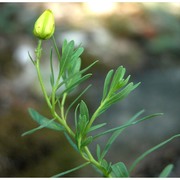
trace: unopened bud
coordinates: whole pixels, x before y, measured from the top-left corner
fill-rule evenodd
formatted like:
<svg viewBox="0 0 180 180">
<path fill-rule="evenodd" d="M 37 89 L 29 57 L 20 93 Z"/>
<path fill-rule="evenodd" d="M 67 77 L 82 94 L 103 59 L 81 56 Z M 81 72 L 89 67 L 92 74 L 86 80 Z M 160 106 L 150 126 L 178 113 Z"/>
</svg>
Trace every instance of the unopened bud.
<svg viewBox="0 0 180 180">
<path fill-rule="evenodd" d="M 35 36 L 39 38 L 40 39 L 45 40 L 51 38 L 51 37 L 53 34 L 55 29 L 55 25 L 54 16 L 51 10 L 46 10 L 46 12 L 45 10 L 37 20 L 35 23 L 33 32 Z"/>
</svg>

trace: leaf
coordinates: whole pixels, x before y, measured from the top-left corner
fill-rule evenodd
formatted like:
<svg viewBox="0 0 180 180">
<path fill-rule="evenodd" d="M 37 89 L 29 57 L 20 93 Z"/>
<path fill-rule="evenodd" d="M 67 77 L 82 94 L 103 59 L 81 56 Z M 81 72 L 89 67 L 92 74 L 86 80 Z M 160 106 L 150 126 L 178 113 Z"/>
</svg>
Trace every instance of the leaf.
<svg viewBox="0 0 180 180">
<path fill-rule="evenodd" d="M 76 73 L 71 75 L 68 77 L 66 78 L 68 79 L 64 79 L 58 86 L 57 89 L 59 89 L 62 85 L 67 83 L 69 81 L 75 76 L 78 76 L 84 73 L 99 61 L 96 61 L 94 62 L 84 69 Z"/>
<path fill-rule="evenodd" d="M 106 173 L 110 173 L 112 169 L 111 166 L 111 162 L 109 163 L 104 159 L 102 159 L 101 164 L 101 166 L 105 169 Z"/>
<path fill-rule="evenodd" d="M 63 46 L 63 51 L 60 63 L 60 74 L 62 75 L 67 66 L 70 59 L 71 59 L 74 47 L 74 41 L 70 41 L 64 48 Z"/>
<path fill-rule="evenodd" d="M 89 163 L 90 165 L 90 162 L 86 162 L 86 163 L 80 165 L 76 167 L 61 173 L 57 174 L 51 177 L 53 178 L 60 177 L 64 175 L 72 172 L 84 167 L 88 165 Z"/>
<path fill-rule="evenodd" d="M 64 51 L 68 43 L 66 39 L 63 41 L 62 52 L 63 54 L 64 52 Z"/>
<path fill-rule="evenodd" d="M 28 50 L 28 55 L 33 64 L 35 65 L 35 59 L 34 61 L 30 54 Z"/>
<path fill-rule="evenodd" d="M 109 85 L 114 71 L 112 70 L 110 70 L 107 75 L 105 79 L 103 91 L 103 93 L 102 102 L 104 100 L 108 93 Z"/>
<path fill-rule="evenodd" d="M 89 127 L 91 128 L 87 131 L 89 132 L 93 131 L 102 127 L 106 125 L 108 123 L 102 123 L 100 124 Z"/>
<path fill-rule="evenodd" d="M 75 117 L 75 127 L 77 127 L 78 115 L 77 110 L 78 112 L 79 105 L 80 104 L 78 104 L 75 109 L 75 115 L 74 113 Z"/>
<path fill-rule="evenodd" d="M 124 163 L 120 162 L 117 163 L 111 166 L 112 168 L 111 176 L 112 175 L 114 177 L 129 177 L 129 174 L 127 169 Z"/>
<path fill-rule="evenodd" d="M 66 138 L 67 138 L 68 141 L 74 149 L 78 152 L 79 152 L 79 151 L 76 145 L 72 140 L 69 135 L 65 132 L 66 133 L 64 133 Z"/>
<path fill-rule="evenodd" d="M 67 117 L 68 113 L 72 107 L 80 98 L 91 86 L 90 84 L 89 86 L 84 89 L 78 96 L 69 106 L 66 111 L 65 117 Z"/>
<path fill-rule="evenodd" d="M 43 116 L 38 113 L 38 112 L 31 108 L 29 108 L 29 113 L 33 120 L 37 122 L 38 124 L 42 125 L 47 128 L 53 129 L 54 130 L 63 131 L 64 129 L 60 124 L 53 121 L 50 123 L 49 122 L 50 120 Z"/>
<path fill-rule="evenodd" d="M 88 121 L 85 115 L 82 116 L 80 115 L 77 123 L 76 132 L 77 133 L 81 136 L 81 138 L 85 136 L 87 133 L 87 129 L 86 128 L 88 124 Z"/>
<path fill-rule="evenodd" d="M 97 144 L 96 153 L 99 163 L 101 160 L 101 150 L 99 144 Z"/>
<path fill-rule="evenodd" d="M 170 164 L 166 166 L 160 174 L 159 177 L 163 178 L 168 177 L 171 172 L 173 168 L 173 164 Z"/>
<path fill-rule="evenodd" d="M 25 133 L 22 134 L 22 136 L 28 135 L 33 133 L 37 131 L 38 130 L 43 129 L 41 128 L 45 128 L 49 126 L 50 126 L 50 124 L 55 120 L 53 119 L 49 121 L 48 122 L 43 124 L 43 125 L 38 126 L 38 127 L 25 132 Z M 62 131 L 64 130 L 63 128 Z"/>
<path fill-rule="evenodd" d="M 119 92 L 117 93 L 115 93 L 109 97 L 110 96 L 106 97 L 106 99 L 102 102 L 101 100 L 101 104 L 100 106 L 97 114 L 96 115 L 96 119 L 99 116 L 111 106 L 116 103 L 116 102 L 121 100 L 125 98 L 128 94 L 136 88 L 140 83 L 138 83 L 134 85 L 132 84 L 134 83 L 129 83 L 126 87 Z"/>
<path fill-rule="evenodd" d="M 169 142 L 176 138 L 180 137 L 180 134 L 176 134 L 178 135 L 175 135 L 168 139 L 160 143 L 152 148 L 148 150 L 136 159 L 131 166 L 129 172 L 132 172 L 133 170 L 140 161 L 142 160 L 148 155 L 154 151 L 158 149 Z"/>
<path fill-rule="evenodd" d="M 124 98 L 132 91 L 139 85 L 139 83 L 134 85 L 132 84 L 134 83 L 129 83 L 125 88 L 118 93 L 116 94 L 111 97 L 110 98 L 107 102 L 106 105 L 108 107 L 120 100 L 122 100 Z"/>
<path fill-rule="evenodd" d="M 80 114 L 86 117 L 86 120 L 89 121 L 89 112 L 87 106 L 83 100 L 82 100 L 80 104 Z"/>
<path fill-rule="evenodd" d="M 64 90 L 58 97 L 57 95 L 58 100 L 64 93 L 69 93 L 74 90 L 77 86 L 90 77 L 92 74 L 87 74 L 85 75 L 75 82 L 69 87 Z"/>
<path fill-rule="evenodd" d="M 54 84 L 54 72 L 52 58 L 52 51 L 53 51 L 51 47 L 50 58 L 50 65 L 51 73 L 50 78 L 51 86 L 55 85 Z"/>
<path fill-rule="evenodd" d="M 118 84 L 119 86 L 119 83 L 122 79 L 124 76 L 126 70 L 124 70 L 126 69 L 122 67 L 124 66 L 120 66 L 120 68 L 119 66 L 115 73 L 111 84 L 109 93 L 111 94 L 114 93 L 118 88 L 119 90 Z"/>
<path fill-rule="evenodd" d="M 91 136 L 88 137 L 84 140 L 83 140 L 81 144 L 81 148 L 82 148 L 88 145 L 93 141 L 93 137 Z"/>
<path fill-rule="evenodd" d="M 130 126 L 134 125 L 143 121 L 149 119 L 153 117 L 162 115 L 162 113 L 154 113 L 156 114 L 149 115 L 142 118 L 141 119 L 134 122 L 129 123 L 124 125 L 118 126 L 120 127 L 113 128 L 98 134 L 95 136 L 94 135 L 94 139 L 101 136 L 106 134 L 109 133 L 122 129 L 126 128 Z"/>
<path fill-rule="evenodd" d="M 83 53 L 84 49 L 83 47 L 79 47 L 74 53 L 72 57 L 72 61 L 76 60 L 79 56 Z"/>
<path fill-rule="evenodd" d="M 111 146 L 116 139 L 123 131 L 123 130 L 127 129 L 125 128 L 118 130 L 114 132 L 107 142 L 103 151 L 101 155 L 101 158 L 99 159 L 103 159 L 109 150 Z M 127 125 L 134 121 L 134 120 L 144 112 L 144 110 L 142 110 L 137 113 L 129 120 L 128 121 L 126 124 Z"/>
</svg>

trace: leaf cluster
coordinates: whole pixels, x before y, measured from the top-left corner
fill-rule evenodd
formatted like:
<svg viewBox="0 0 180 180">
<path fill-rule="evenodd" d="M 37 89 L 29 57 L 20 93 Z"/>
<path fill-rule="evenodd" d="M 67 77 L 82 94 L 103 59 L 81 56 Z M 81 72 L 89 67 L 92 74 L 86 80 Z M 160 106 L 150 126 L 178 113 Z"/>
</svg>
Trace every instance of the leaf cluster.
<svg viewBox="0 0 180 180">
<path fill-rule="evenodd" d="M 87 126 L 89 122 L 89 111 L 87 107 L 87 106 L 84 101 L 81 101 L 79 105 L 76 107 L 79 109 L 79 113 L 76 112 L 75 124 L 76 132 L 75 137 L 78 148 L 80 150 L 84 147 L 88 145 L 88 144 L 92 142 L 92 136 L 87 137 L 88 130 L 87 132 Z"/>
<path fill-rule="evenodd" d="M 64 90 L 58 97 L 59 99 L 65 93 L 69 93 L 73 91 L 76 87 L 90 77 L 93 74 L 89 73 L 84 75 L 82 74 L 84 73 L 94 65 L 97 61 L 96 61 L 87 67 L 81 70 L 81 59 L 80 57 L 84 50 L 84 48 L 80 46 L 76 48 L 75 49 L 75 44 L 73 40 L 69 42 L 68 43 L 66 39 L 63 43 L 62 48 L 62 53 L 60 54 L 56 44 L 54 41 L 57 57 L 58 55 L 58 61 L 59 63 L 58 68 L 59 66 L 58 76 L 55 84 L 55 80 L 53 67 L 52 56 L 52 51 L 51 54 L 50 58 L 51 60 L 51 79 L 50 77 L 51 84 L 54 88 L 55 85 L 55 89 L 56 91 L 61 87 L 65 85 L 65 89 Z"/>
<path fill-rule="evenodd" d="M 114 73 L 114 70 L 110 70 L 107 74 L 106 78 L 105 79 L 103 91 L 103 94 L 100 106 L 97 113 L 95 117 L 97 117 L 108 109 L 109 107 L 117 102 L 121 101 L 123 99 L 128 96 L 128 94 L 134 90 L 140 83 L 138 83 L 134 85 L 133 82 L 128 83 L 130 78 L 130 74 L 127 78 L 124 78 L 124 77 L 126 70 L 123 66 L 120 66 Z"/>
</svg>

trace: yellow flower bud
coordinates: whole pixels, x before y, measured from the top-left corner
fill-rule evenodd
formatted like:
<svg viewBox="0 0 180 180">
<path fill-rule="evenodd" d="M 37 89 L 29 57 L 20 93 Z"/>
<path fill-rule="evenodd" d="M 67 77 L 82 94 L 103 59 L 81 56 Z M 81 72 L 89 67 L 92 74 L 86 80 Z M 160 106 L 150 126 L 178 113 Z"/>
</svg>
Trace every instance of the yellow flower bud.
<svg viewBox="0 0 180 180">
<path fill-rule="evenodd" d="M 45 10 L 37 20 L 34 25 L 34 29 L 33 31 L 34 35 L 40 39 L 41 39 L 45 40 L 50 38 L 53 34 L 55 29 L 55 25 L 54 16 L 51 10 L 46 10 L 46 12 Z"/>
</svg>

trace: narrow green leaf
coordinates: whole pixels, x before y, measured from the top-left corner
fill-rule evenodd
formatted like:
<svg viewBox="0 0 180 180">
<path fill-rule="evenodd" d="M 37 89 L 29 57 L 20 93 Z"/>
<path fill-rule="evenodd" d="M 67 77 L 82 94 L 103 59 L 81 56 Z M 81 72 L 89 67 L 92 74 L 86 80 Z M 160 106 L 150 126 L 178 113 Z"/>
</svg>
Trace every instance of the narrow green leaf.
<svg viewBox="0 0 180 180">
<path fill-rule="evenodd" d="M 82 136 L 80 137 L 82 137 L 86 135 L 86 129 L 88 122 L 88 120 L 85 115 L 80 116 L 82 115 L 80 115 L 77 123 L 76 132 Z"/>
<path fill-rule="evenodd" d="M 50 78 L 51 86 L 55 85 L 54 84 L 54 74 L 53 63 L 52 58 L 53 50 L 51 47 L 50 56 L 50 67 L 51 73 Z"/>
<path fill-rule="evenodd" d="M 163 178 L 168 177 L 171 172 L 173 168 L 173 164 L 170 164 L 166 166 L 160 174 L 159 177 Z"/>
<path fill-rule="evenodd" d="M 108 174 L 109 173 L 112 171 L 111 165 L 111 161 L 109 164 L 104 158 L 103 160 L 102 158 L 101 165 L 105 170 Z"/>
<path fill-rule="evenodd" d="M 82 168 L 88 165 L 89 163 L 90 165 L 90 162 L 86 162 L 86 163 L 80 165 L 76 167 L 61 173 L 57 174 L 51 177 L 54 177 L 52 178 L 60 177 L 64 175 L 72 172 Z"/>
<path fill-rule="evenodd" d="M 75 109 L 75 127 L 77 127 L 78 115 L 78 113 L 77 112 L 80 104 L 78 104 Z"/>
<path fill-rule="evenodd" d="M 97 144 L 96 153 L 99 163 L 101 160 L 101 150 L 99 144 Z"/>
<path fill-rule="evenodd" d="M 154 151 L 158 149 L 169 142 L 178 137 L 180 137 L 180 134 L 176 134 L 178 135 L 175 135 L 168 139 L 164 141 L 159 144 L 148 150 L 136 159 L 131 166 L 129 172 L 132 172 L 133 170 L 140 161 L 142 160 L 148 155 Z"/>
<path fill-rule="evenodd" d="M 66 39 L 63 41 L 62 49 L 62 53 L 64 53 L 64 51 L 68 43 Z"/>
<path fill-rule="evenodd" d="M 81 77 L 82 73 L 80 73 L 81 63 L 81 61 L 79 57 L 76 61 L 70 63 L 68 67 L 67 71 L 63 77 L 64 77 L 64 79 L 69 79 L 68 81 L 67 81 L 66 85 L 67 84 L 66 86 L 69 86 L 72 82 Z M 69 78 L 69 77 L 73 77 L 71 78 L 70 79 Z"/>
<path fill-rule="evenodd" d="M 109 133 L 122 129 L 123 129 L 136 124 L 151 118 L 153 117 L 162 115 L 162 113 L 157 113 L 155 114 L 150 115 L 143 117 L 145 118 L 141 118 L 141 119 L 134 122 L 129 123 L 124 125 L 118 126 L 120 127 L 113 128 L 98 134 L 95 136 L 94 135 L 94 139 L 106 134 Z"/>
<path fill-rule="evenodd" d="M 63 131 L 64 129 L 60 124 L 53 121 L 50 123 L 49 122 L 50 120 L 43 116 L 33 109 L 31 108 L 28 109 L 30 115 L 34 121 L 35 121 L 39 124 L 45 126 L 43 127 L 49 128 L 54 130 Z"/>
<path fill-rule="evenodd" d="M 69 135 L 65 132 L 66 133 L 64 133 L 66 138 L 73 148 L 78 152 L 79 152 L 79 151 L 76 145 L 72 140 Z"/>
<path fill-rule="evenodd" d="M 69 106 L 66 111 L 65 117 L 67 117 L 68 113 L 72 107 L 80 98 L 91 86 L 90 84 L 89 86 L 84 89 L 78 96 Z"/>
<path fill-rule="evenodd" d="M 82 141 L 81 148 L 82 148 L 88 145 L 93 141 L 93 137 L 91 136 L 87 137 L 86 139 Z"/>
<path fill-rule="evenodd" d="M 56 41 L 54 37 L 54 35 L 52 39 L 53 39 L 53 44 L 58 58 L 58 59 L 60 63 L 61 58 L 60 53 L 58 49 L 58 47 L 56 43 Z M 64 40 L 63 45 L 64 46 L 66 45 L 64 44 L 68 41 Z"/>
<path fill-rule="evenodd" d="M 127 129 L 125 128 L 118 130 L 114 132 L 107 142 L 103 151 L 101 155 L 101 159 L 103 159 L 109 150 L 113 143 L 116 139 L 123 131 L 123 130 Z M 125 125 L 127 125 L 131 123 L 132 122 L 144 112 L 144 110 L 142 110 L 140 111 L 134 115 L 131 119 L 129 119 Z"/>
<path fill-rule="evenodd" d="M 91 74 L 87 74 L 85 75 L 75 82 L 69 87 L 66 88 L 61 94 L 57 96 L 57 97 L 59 100 L 61 96 L 65 93 L 70 93 L 71 92 L 80 84 L 91 76 L 93 75 Z"/>
<path fill-rule="evenodd" d="M 103 93 L 102 102 L 104 100 L 108 93 L 108 91 L 111 79 L 114 71 L 112 70 L 110 70 L 106 76 L 104 84 Z"/>
<path fill-rule="evenodd" d="M 115 73 L 111 84 L 109 93 L 111 94 L 116 91 L 118 87 L 119 81 L 121 81 L 124 76 L 126 70 L 124 70 L 126 69 L 122 67 L 124 66 L 120 66 L 120 68 L 119 66 Z"/>
<path fill-rule="evenodd" d="M 101 103 L 98 113 L 97 112 L 96 117 L 100 116 L 101 114 L 107 110 L 110 106 L 126 97 L 129 93 L 135 89 L 140 83 L 138 83 L 134 85 L 132 84 L 134 83 L 129 83 L 125 88 L 118 93 L 115 94 L 110 97 L 108 97 L 105 101 L 101 102 Z"/>
<path fill-rule="evenodd" d="M 42 125 L 38 126 L 38 127 L 25 132 L 25 133 L 22 134 L 22 136 L 28 135 L 33 133 L 37 131 L 38 130 L 42 129 L 43 128 L 47 128 L 51 127 L 50 124 L 53 123 L 54 119 L 52 120 L 50 120 Z M 62 129 L 56 129 L 55 127 L 55 130 L 58 130 L 63 131 L 64 130 L 63 126 Z M 51 129 L 53 129 L 52 127 Z"/>
<path fill-rule="evenodd" d="M 42 126 L 38 126 L 38 127 L 25 132 L 20 136 L 23 136 L 28 135 L 33 133 L 36 132 L 36 131 L 41 129 L 45 127 L 41 125 Z"/>
<path fill-rule="evenodd" d="M 125 88 L 118 93 L 116 94 L 111 97 L 110 98 L 107 102 L 106 105 L 108 107 L 117 102 L 118 101 L 122 100 L 124 98 L 132 91 L 139 85 L 139 83 L 135 85 L 132 84 L 134 83 L 129 83 Z"/>
<path fill-rule="evenodd" d="M 80 107 L 80 113 L 81 115 L 85 115 L 88 122 L 89 120 L 89 111 L 87 106 L 83 100 L 81 100 Z"/>
<path fill-rule="evenodd" d="M 112 173 L 111 173 L 113 177 L 129 177 L 129 174 L 127 169 L 124 163 L 120 162 L 117 163 L 111 166 L 112 168 Z"/>
<path fill-rule="evenodd" d="M 60 73 L 61 75 L 65 72 L 64 71 L 66 68 L 68 64 L 68 63 L 71 59 L 74 48 L 74 41 L 70 41 L 66 46 L 64 49 L 64 50 L 61 57 L 60 66 Z"/>
<path fill-rule="evenodd" d="M 82 74 L 86 72 L 88 70 L 98 62 L 98 60 L 96 60 L 96 61 L 92 63 L 87 67 L 81 70 L 81 72 Z"/>
<path fill-rule="evenodd" d="M 72 57 L 72 62 L 76 60 L 77 58 L 78 60 L 78 56 L 79 58 L 82 53 L 83 53 L 84 49 L 83 47 L 79 47 L 74 53 Z"/>
<path fill-rule="evenodd" d="M 35 65 L 35 62 L 31 56 L 28 50 L 28 55 L 33 64 Z"/>
<path fill-rule="evenodd" d="M 68 77 L 66 78 L 68 79 L 64 79 L 58 86 L 57 89 L 59 89 L 62 85 L 67 83 L 69 81 L 75 76 L 79 76 L 80 74 L 80 76 L 84 73 L 99 61 L 96 61 L 94 62 L 84 69 L 79 72 L 76 73 L 71 75 Z"/>
<path fill-rule="evenodd" d="M 93 131 L 102 127 L 106 125 L 108 123 L 102 123 L 100 124 L 89 127 L 91 128 L 87 131 L 89 132 Z"/>
<path fill-rule="evenodd" d="M 117 90 L 115 91 L 118 91 L 128 83 L 131 76 L 129 75 L 124 81 L 124 79 L 120 81 L 118 85 L 117 86 Z"/>
</svg>

